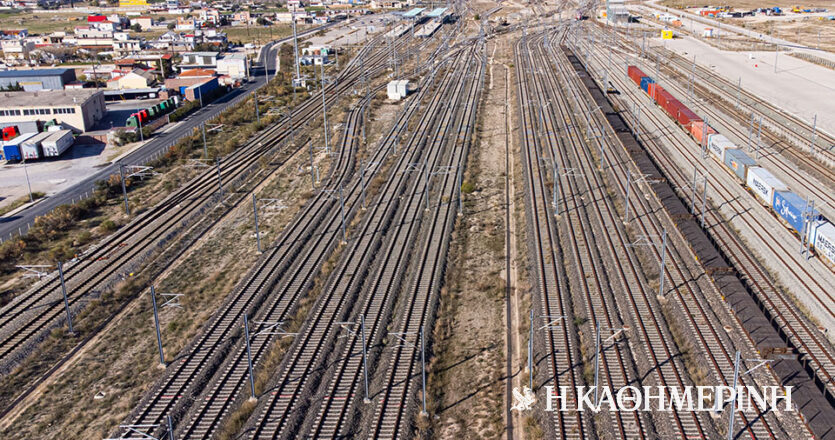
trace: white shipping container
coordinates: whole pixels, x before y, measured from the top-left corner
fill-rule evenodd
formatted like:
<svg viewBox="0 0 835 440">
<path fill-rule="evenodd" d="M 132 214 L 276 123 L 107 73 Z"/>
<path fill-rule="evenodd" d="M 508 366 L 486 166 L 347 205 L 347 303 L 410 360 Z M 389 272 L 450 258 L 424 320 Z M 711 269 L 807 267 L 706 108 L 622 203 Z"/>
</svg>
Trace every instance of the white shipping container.
<svg viewBox="0 0 835 440">
<path fill-rule="evenodd" d="M 409 81 L 407 80 L 400 80 L 402 81 L 398 81 L 397 87 L 397 91 L 400 96 L 401 99 L 407 96 L 408 96 L 409 90 Z"/>
<path fill-rule="evenodd" d="M 720 162 L 724 163 L 725 154 L 726 150 L 731 149 L 737 149 L 738 147 L 732 142 L 728 138 L 721 134 L 712 134 L 708 136 L 708 145 L 711 153 L 717 157 Z"/>
<path fill-rule="evenodd" d="M 401 98 L 398 89 L 398 85 L 399 81 L 390 81 L 387 86 L 387 95 L 388 99 L 393 100 L 400 100 Z"/>
<path fill-rule="evenodd" d="M 788 187 L 782 182 L 774 176 L 767 170 L 761 167 L 750 167 L 748 173 L 746 185 L 771 208 L 773 204 L 774 191 L 787 191 Z"/>
<path fill-rule="evenodd" d="M 835 226 L 824 220 L 813 222 L 809 229 L 809 240 L 821 256 L 831 264 L 835 264 Z"/>
<path fill-rule="evenodd" d="M 43 140 L 50 136 L 50 133 L 46 132 L 41 132 L 24 141 L 20 143 L 21 154 L 24 159 L 37 159 L 41 157 L 40 148 Z"/>
<path fill-rule="evenodd" d="M 50 133 L 50 136 L 42 141 L 42 148 L 45 157 L 58 157 L 73 145 L 74 139 L 71 130 L 63 130 Z"/>
</svg>

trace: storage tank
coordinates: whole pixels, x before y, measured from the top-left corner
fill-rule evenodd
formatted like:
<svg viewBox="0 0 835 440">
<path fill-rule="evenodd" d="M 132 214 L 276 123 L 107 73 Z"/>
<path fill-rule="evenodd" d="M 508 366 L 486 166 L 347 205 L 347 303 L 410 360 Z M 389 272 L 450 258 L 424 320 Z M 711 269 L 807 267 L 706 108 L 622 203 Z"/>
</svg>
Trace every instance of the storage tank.
<svg viewBox="0 0 835 440">
<path fill-rule="evenodd" d="M 45 157 L 57 157 L 64 153 L 68 149 L 74 144 L 74 138 L 71 130 L 61 130 L 59 131 L 50 133 L 48 137 L 41 142 L 43 153 Z"/>
<path fill-rule="evenodd" d="M 41 148 L 41 144 L 43 140 L 50 136 L 49 131 L 36 134 L 23 142 L 21 142 L 21 153 L 24 159 L 37 159 L 43 157 L 43 154 Z"/>
<path fill-rule="evenodd" d="M 756 166 L 756 161 L 749 156 L 743 151 L 739 149 L 729 149 L 725 151 L 724 163 L 742 182 L 747 182 L 747 173 L 749 168 Z"/>
<path fill-rule="evenodd" d="M 775 191 L 788 191 L 788 187 L 782 182 L 774 176 L 767 170 L 761 167 L 751 167 L 748 172 L 746 184 L 752 191 L 770 207 L 773 205 Z"/>
<path fill-rule="evenodd" d="M 710 134 L 708 137 L 708 146 L 711 153 L 719 159 L 719 161 L 724 163 L 725 154 L 727 150 L 731 149 L 735 149 L 738 147 L 726 137 L 721 134 Z"/>
</svg>

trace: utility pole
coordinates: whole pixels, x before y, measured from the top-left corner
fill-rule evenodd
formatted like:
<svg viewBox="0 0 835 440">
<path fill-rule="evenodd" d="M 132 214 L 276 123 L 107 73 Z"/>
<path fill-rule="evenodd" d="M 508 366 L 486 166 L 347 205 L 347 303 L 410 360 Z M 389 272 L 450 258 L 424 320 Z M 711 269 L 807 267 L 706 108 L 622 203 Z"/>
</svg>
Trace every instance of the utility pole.
<svg viewBox="0 0 835 440">
<path fill-rule="evenodd" d="M 161 336 L 159 319 L 156 298 L 155 289 L 152 284 L 150 288 L 150 293 L 152 301 L 153 310 L 155 323 L 155 327 L 158 345 L 159 354 L 160 362 L 160 366 L 164 368 L 166 366 Z"/>
<path fill-rule="evenodd" d="M 730 405 L 731 405 L 729 417 L 729 423 L 727 439 L 730 440 L 734 440 L 734 433 L 733 429 L 736 407 L 736 389 L 738 381 L 739 375 L 740 351 L 736 351 L 734 365 L 733 388 L 731 392 L 732 398 Z"/>
<path fill-rule="evenodd" d="M 257 123 L 260 124 L 260 117 L 258 105 L 257 88 L 253 90 L 253 95 L 255 111 L 256 115 Z"/>
<path fill-rule="evenodd" d="M 247 354 L 247 358 L 249 374 L 249 382 L 251 394 L 249 401 L 255 401 L 256 399 L 254 379 L 254 375 L 252 361 L 250 339 L 248 320 L 247 314 L 245 312 L 244 317 L 244 324 L 246 348 Z"/>
<path fill-rule="evenodd" d="M 208 155 L 207 144 L 205 126 L 205 121 L 201 126 L 202 135 L 204 151 L 204 158 L 208 159 Z"/>
<path fill-rule="evenodd" d="M 67 319 L 68 325 L 68 330 L 70 334 L 74 334 L 74 331 L 72 322 L 72 318 L 69 306 L 67 293 L 62 263 L 59 261 L 57 264 L 63 297 Z"/>
<path fill-rule="evenodd" d="M 533 352 L 533 330 L 534 320 L 533 309 L 531 306 L 530 313 L 529 330 L 528 353 L 528 364 L 529 384 L 529 388 L 533 391 Z"/>
<path fill-rule="evenodd" d="M 255 232 L 257 244 L 257 250 L 259 254 L 262 252 L 261 247 L 260 232 L 259 230 L 258 219 L 257 200 L 255 194 L 253 194 L 252 197 L 253 208 L 254 214 Z"/>
<path fill-rule="evenodd" d="M 597 406 L 599 401 L 599 376 L 600 358 L 601 344 L 601 333 L 600 324 L 599 320 L 595 322 L 595 330 L 596 334 L 595 339 L 595 353 L 594 357 L 595 369 L 594 378 L 595 396 L 594 400 L 595 402 L 595 406 Z"/>
<path fill-rule="evenodd" d="M 124 166 L 120 161 L 119 163 L 120 181 L 123 193 L 124 203 L 125 207 L 125 211 L 128 216 L 130 216 L 130 212 L 128 196 L 127 196 L 125 179 L 124 170 Z"/>
<path fill-rule="evenodd" d="M 34 201 L 33 195 L 32 192 L 31 185 L 28 173 L 28 169 L 26 163 L 26 158 L 24 158 L 22 162 L 23 162 L 24 171 L 27 183 L 29 194 L 30 203 Z"/>
<path fill-rule="evenodd" d="M 301 78 L 299 64 L 298 44 L 296 27 L 295 14 L 295 7 L 292 12 L 292 23 L 293 41 L 294 49 L 295 71 L 295 75 L 297 82 Z M 298 84 L 294 84 L 294 88 L 295 86 Z"/>
<path fill-rule="evenodd" d="M 667 234 L 666 227 L 662 233 L 661 263 L 660 273 L 659 278 L 659 297 L 663 297 L 664 289 L 664 281 L 666 266 L 666 256 Z"/>
<path fill-rule="evenodd" d="M 330 154 L 329 139 L 328 133 L 327 108 L 326 100 L 325 95 L 325 82 L 324 63 L 324 59 L 322 59 L 321 68 L 321 80 L 322 96 L 323 110 L 324 136 L 326 153 Z"/>
</svg>

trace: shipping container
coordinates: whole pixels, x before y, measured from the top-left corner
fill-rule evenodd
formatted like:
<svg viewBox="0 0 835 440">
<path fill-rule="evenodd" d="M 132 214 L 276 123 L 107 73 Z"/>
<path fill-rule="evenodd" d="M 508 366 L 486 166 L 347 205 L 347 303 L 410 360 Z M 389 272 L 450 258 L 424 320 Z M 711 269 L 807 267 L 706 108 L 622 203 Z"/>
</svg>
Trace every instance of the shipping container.
<svg viewBox="0 0 835 440">
<path fill-rule="evenodd" d="M 750 157 L 743 151 L 739 149 L 729 149 L 725 151 L 724 164 L 739 178 L 744 182 L 747 182 L 747 174 L 749 168 L 756 166 L 756 161 Z"/>
<path fill-rule="evenodd" d="M 775 191 L 788 191 L 788 187 L 764 168 L 760 167 L 751 167 L 749 169 L 746 183 L 749 188 L 771 208 L 773 204 Z"/>
<path fill-rule="evenodd" d="M 138 111 L 139 115 L 140 122 L 144 123 L 148 121 L 150 119 L 150 115 L 148 110 L 146 108 L 145 110 L 141 110 L 139 113 Z"/>
<path fill-rule="evenodd" d="M 42 132 L 31 137 L 27 140 L 21 143 L 21 153 L 25 159 L 37 159 L 43 157 L 41 142 L 50 136 L 50 132 Z"/>
<path fill-rule="evenodd" d="M 642 78 L 641 79 L 640 86 L 642 90 L 643 90 L 648 94 L 649 94 L 649 90 L 648 88 L 650 84 L 654 84 L 656 82 L 650 77 L 644 77 Z"/>
<path fill-rule="evenodd" d="M 738 147 L 723 135 L 721 134 L 708 134 L 708 146 L 711 153 L 722 163 L 724 163 L 725 157 L 725 152 L 730 149 L 735 149 Z"/>
<path fill-rule="evenodd" d="M 641 78 L 648 76 L 640 69 L 636 66 L 628 66 L 627 73 L 630 78 L 636 83 L 639 87 L 641 83 Z"/>
<path fill-rule="evenodd" d="M 57 157 L 64 153 L 68 149 L 74 144 L 74 138 L 71 130 L 62 130 L 55 132 L 51 132 L 49 137 L 48 137 L 41 142 L 44 157 Z"/>
<path fill-rule="evenodd" d="M 773 209 L 788 225 L 798 233 L 802 234 L 807 220 L 817 221 L 820 217 L 820 213 L 816 210 L 812 210 L 805 199 L 790 191 L 775 191 L 774 196 Z"/>
<path fill-rule="evenodd" d="M 174 107 L 177 107 L 181 101 L 180 97 L 179 96 L 175 96 L 171 98 L 173 101 Z"/>
<path fill-rule="evenodd" d="M 701 145 L 707 143 L 707 138 L 710 134 L 714 134 L 717 132 L 697 116 L 695 117 L 699 119 L 691 119 L 689 130 L 691 134 L 697 141 Z"/>
<path fill-rule="evenodd" d="M 132 114 L 126 121 L 125 126 L 128 127 L 136 127 L 137 125 L 137 118 L 136 114 Z"/>
<path fill-rule="evenodd" d="M 821 219 L 811 224 L 809 228 L 808 239 L 819 255 L 830 264 L 835 264 L 835 226 L 825 220 Z"/>
<path fill-rule="evenodd" d="M 155 106 L 152 106 L 147 109 L 149 116 L 150 119 L 154 119 L 157 115 L 157 110 Z"/>
</svg>

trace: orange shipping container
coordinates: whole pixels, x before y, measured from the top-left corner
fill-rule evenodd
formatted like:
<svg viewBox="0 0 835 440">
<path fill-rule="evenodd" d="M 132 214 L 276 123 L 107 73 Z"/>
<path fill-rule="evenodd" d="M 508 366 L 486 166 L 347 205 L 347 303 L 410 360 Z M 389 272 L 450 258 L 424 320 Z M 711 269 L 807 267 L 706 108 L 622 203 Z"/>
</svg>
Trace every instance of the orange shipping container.
<svg viewBox="0 0 835 440">
<path fill-rule="evenodd" d="M 681 20 L 673 20 L 671 23 L 672 26 L 677 27 L 681 27 L 683 24 Z"/>
<path fill-rule="evenodd" d="M 705 142 L 707 137 L 711 134 L 716 134 L 715 130 L 703 121 L 698 120 L 694 121 L 690 124 L 690 131 L 694 138 L 701 144 Z"/>
</svg>

